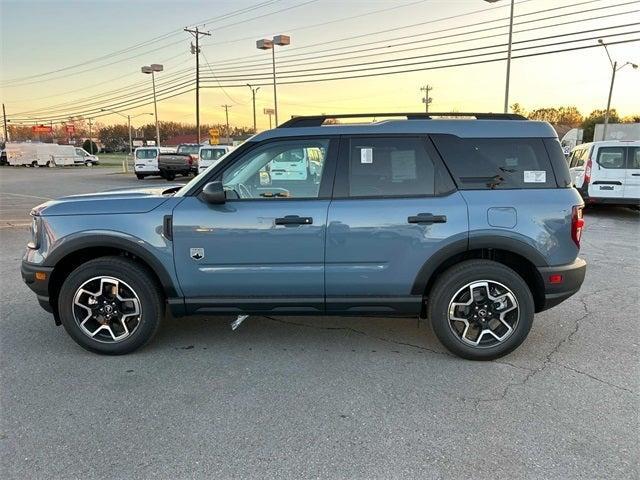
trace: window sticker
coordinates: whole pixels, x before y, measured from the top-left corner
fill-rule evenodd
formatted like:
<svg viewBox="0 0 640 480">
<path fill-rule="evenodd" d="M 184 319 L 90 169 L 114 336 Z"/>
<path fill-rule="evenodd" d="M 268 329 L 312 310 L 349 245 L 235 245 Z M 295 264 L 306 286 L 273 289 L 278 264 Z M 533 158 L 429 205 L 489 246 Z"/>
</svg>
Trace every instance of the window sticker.
<svg viewBox="0 0 640 480">
<path fill-rule="evenodd" d="M 509 157 L 505 158 L 505 166 L 510 167 L 517 167 L 518 165 L 518 158 L 516 157 Z"/>
<path fill-rule="evenodd" d="M 543 171 L 538 171 L 524 170 L 524 183 L 546 183 L 546 171 L 542 170 Z"/>
<path fill-rule="evenodd" d="M 373 162 L 373 148 L 367 147 L 365 147 L 360 149 L 360 158 L 361 164 L 372 164 Z"/>
</svg>

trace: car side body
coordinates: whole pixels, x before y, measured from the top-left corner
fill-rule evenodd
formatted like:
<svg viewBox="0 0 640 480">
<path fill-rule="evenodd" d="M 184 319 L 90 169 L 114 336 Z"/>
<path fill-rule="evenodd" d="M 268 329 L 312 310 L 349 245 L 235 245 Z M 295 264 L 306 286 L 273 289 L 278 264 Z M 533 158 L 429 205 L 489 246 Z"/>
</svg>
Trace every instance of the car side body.
<svg viewBox="0 0 640 480">
<path fill-rule="evenodd" d="M 586 263 L 578 257 L 582 199 L 571 185 L 568 168 L 554 130 L 547 123 L 522 120 L 450 120 L 414 119 L 384 121 L 368 124 L 307 126 L 288 125 L 256 135 L 178 191 L 151 188 L 78 195 L 48 202 L 34 209 L 34 236 L 22 262 L 23 277 L 37 295 L 41 305 L 60 319 L 58 297 L 66 278 L 81 265 L 95 258 L 118 256 L 140 265 L 152 277 L 174 317 L 195 314 L 348 315 L 425 316 L 433 289 L 444 272 L 468 261 L 490 261 L 512 270 L 527 284 L 536 312 L 551 308 L 578 291 L 584 278 Z M 281 165 L 280 152 L 294 153 L 303 148 L 306 158 L 321 153 L 321 161 L 307 169 L 304 179 L 297 166 L 287 181 L 280 181 L 264 166 L 250 179 L 234 183 L 265 151 Z M 491 151 L 495 144 L 512 150 L 496 178 L 472 171 L 462 174 L 455 169 L 468 167 L 469 155 Z M 207 203 L 207 185 L 224 185 L 223 203 Z M 537 164 L 532 170 L 522 171 L 524 160 Z M 427 188 L 420 178 L 430 178 Z"/>
</svg>

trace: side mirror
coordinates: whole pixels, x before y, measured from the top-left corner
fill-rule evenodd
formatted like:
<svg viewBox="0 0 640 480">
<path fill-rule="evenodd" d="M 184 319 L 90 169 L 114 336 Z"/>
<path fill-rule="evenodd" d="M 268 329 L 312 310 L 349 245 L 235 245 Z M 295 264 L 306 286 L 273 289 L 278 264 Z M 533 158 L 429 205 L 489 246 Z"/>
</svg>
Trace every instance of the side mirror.
<svg viewBox="0 0 640 480">
<path fill-rule="evenodd" d="M 217 181 L 213 181 L 205 185 L 202 191 L 202 196 L 204 200 L 208 203 L 213 204 L 224 204 L 226 201 L 226 197 L 222 183 L 223 182 Z"/>
</svg>

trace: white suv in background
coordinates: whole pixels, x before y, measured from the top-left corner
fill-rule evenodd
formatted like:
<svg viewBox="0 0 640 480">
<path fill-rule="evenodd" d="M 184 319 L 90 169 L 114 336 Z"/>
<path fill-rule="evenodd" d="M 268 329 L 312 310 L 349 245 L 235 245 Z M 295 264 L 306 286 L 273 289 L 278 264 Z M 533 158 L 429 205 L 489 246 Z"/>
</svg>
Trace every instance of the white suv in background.
<svg viewBox="0 0 640 480">
<path fill-rule="evenodd" d="M 148 176 L 159 176 L 160 174 L 158 163 L 158 157 L 160 153 L 175 153 L 175 149 L 171 148 L 151 146 L 137 147 L 134 152 L 134 171 L 138 179 L 141 180 Z"/>
<path fill-rule="evenodd" d="M 582 144 L 575 147 L 568 158 L 571 179 L 587 204 L 640 205 L 640 141 L 601 141 Z"/>
<path fill-rule="evenodd" d="M 222 157 L 234 149 L 232 146 L 218 145 L 207 145 L 199 148 L 198 157 L 198 174 L 202 173 L 206 169 L 213 164 L 218 162 Z"/>
</svg>

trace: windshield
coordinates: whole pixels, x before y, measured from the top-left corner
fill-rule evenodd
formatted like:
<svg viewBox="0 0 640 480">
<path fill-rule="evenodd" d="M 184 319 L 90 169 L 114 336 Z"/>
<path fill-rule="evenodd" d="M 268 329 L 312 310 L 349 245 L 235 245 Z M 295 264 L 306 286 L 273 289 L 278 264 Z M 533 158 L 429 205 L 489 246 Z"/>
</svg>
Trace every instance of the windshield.
<svg viewBox="0 0 640 480">
<path fill-rule="evenodd" d="M 145 149 L 141 150 L 137 150 L 136 153 L 136 158 L 141 159 L 152 159 L 156 157 L 157 155 L 157 150 L 155 149 Z"/>
<path fill-rule="evenodd" d="M 178 147 L 177 152 L 177 153 L 182 154 L 197 154 L 199 150 L 200 146 L 201 145 L 182 145 Z"/>
</svg>

